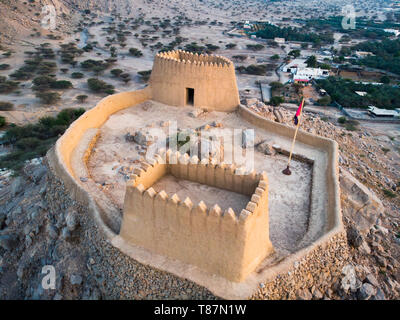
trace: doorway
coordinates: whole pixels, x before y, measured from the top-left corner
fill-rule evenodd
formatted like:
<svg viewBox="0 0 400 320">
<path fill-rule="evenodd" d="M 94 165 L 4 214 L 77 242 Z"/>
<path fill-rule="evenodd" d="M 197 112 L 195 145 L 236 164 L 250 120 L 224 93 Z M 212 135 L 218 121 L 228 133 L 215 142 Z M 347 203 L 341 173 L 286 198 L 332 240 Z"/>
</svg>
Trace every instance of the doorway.
<svg viewBox="0 0 400 320">
<path fill-rule="evenodd" d="M 194 89 L 192 88 L 186 88 L 186 105 L 190 105 L 193 106 L 194 104 Z"/>
</svg>

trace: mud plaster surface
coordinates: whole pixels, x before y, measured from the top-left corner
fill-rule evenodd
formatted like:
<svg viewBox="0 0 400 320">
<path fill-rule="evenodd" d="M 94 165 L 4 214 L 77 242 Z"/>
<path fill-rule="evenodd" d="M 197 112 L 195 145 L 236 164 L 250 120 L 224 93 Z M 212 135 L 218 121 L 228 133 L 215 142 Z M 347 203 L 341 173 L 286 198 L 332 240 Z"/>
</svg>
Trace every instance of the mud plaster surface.
<svg viewBox="0 0 400 320">
<path fill-rule="evenodd" d="M 111 116 L 101 129 L 101 133 L 88 163 L 89 171 L 93 180 L 100 185 L 102 190 L 108 199 L 121 209 L 123 206 L 126 178 L 145 157 L 139 154 L 140 148 L 136 143 L 125 141 L 124 135 L 128 132 L 132 134 L 139 129 L 150 127 L 158 127 L 167 133 L 168 127 L 160 127 L 160 121 L 177 121 L 179 128 L 196 128 L 214 121 L 221 122 L 225 128 L 245 129 L 255 128 L 256 141 L 265 140 L 271 144 L 277 144 L 288 150 L 290 146 L 290 140 L 274 135 L 267 131 L 256 127 L 244 120 L 236 113 L 210 112 L 205 113 L 196 118 L 189 117 L 189 112 L 194 109 L 187 107 L 171 107 L 152 101 L 123 110 Z M 266 171 L 269 181 L 269 202 L 270 238 L 276 250 L 282 253 L 289 253 L 294 251 L 296 246 L 307 231 L 310 211 L 310 201 L 313 169 L 311 165 L 296 161 L 291 162 L 292 176 L 285 176 L 280 172 L 286 167 L 287 157 L 282 155 L 268 156 L 255 150 L 254 154 L 255 164 L 255 170 L 259 172 Z M 188 191 L 193 202 L 201 199 L 209 204 L 218 200 L 218 204 L 222 207 L 226 206 L 228 202 L 222 201 L 209 186 L 195 186 L 188 182 L 180 182 L 183 184 L 169 183 L 168 188 L 175 192 L 184 200 L 184 192 Z M 311 159 L 324 156 L 321 152 L 308 148 L 300 143 L 296 145 L 295 152 L 301 152 Z M 235 194 L 235 199 L 231 199 L 230 206 L 243 206 L 243 200 Z M 226 191 L 221 190 L 221 196 L 227 199 L 231 196 Z M 324 190 L 320 189 L 321 198 L 319 203 L 324 203 Z"/>
</svg>

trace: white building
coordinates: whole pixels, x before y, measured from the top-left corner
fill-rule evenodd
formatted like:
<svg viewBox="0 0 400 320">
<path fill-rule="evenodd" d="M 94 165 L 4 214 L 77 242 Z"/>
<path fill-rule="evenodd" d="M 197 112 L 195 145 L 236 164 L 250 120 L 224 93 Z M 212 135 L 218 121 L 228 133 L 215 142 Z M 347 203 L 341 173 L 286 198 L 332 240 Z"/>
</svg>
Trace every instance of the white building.
<svg viewBox="0 0 400 320">
<path fill-rule="evenodd" d="M 379 117 L 400 117 L 400 110 L 398 109 L 393 110 L 381 109 L 374 106 L 368 106 L 367 110 L 372 116 Z"/>
<path fill-rule="evenodd" d="M 285 38 L 281 38 L 275 37 L 274 40 L 276 43 L 281 44 L 285 44 Z"/>
</svg>

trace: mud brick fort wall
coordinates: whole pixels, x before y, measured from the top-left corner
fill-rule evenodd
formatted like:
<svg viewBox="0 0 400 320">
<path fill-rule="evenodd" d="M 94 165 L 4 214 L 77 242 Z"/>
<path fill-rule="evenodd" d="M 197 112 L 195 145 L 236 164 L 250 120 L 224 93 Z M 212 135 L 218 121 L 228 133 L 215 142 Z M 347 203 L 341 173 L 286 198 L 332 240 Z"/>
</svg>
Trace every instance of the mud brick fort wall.
<svg viewBox="0 0 400 320">
<path fill-rule="evenodd" d="M 127 184 L 124 206 L 123 220 L 120 234 L 125 240 L 152 251 L 196 266 L 212 274 L 216 274 L 236 282 L 243 281 L 273 249 L 269 237 L 268 204 L 268 184 L 266 174 L 244 174 L 234 167 L 223 164 L 215 165 L 206 161 L 199 162 L 197 156 L 191 157 L 177 153 L 168 152 L 164 157 L 159 156 L 151 163 L 144 163 L 141 169 L 137 169 Z M 181 199 L 175 194 L 169 198 L 164 190 L 157 192 L 151 187 L 155 182 L 167 174 L 172 174 L 177 178 L 191 181 L 247 195 L 250 199 L 245 209 L 236 213 L 230 208 L 223 212 L 217 204 L 209 209 L 202 200 L 196 205 L 189 198 Z"/>
</svg>

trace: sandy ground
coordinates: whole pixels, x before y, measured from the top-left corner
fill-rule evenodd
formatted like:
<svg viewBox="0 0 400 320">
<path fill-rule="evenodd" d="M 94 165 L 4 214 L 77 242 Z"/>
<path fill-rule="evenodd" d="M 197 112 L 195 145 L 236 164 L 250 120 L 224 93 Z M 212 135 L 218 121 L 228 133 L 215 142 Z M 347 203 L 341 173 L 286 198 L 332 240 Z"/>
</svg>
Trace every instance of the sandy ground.
<svg viewBox="0 0 400 320">
<path fill-rule="evenodd" d="M 109 199 L 122 209 L 124 199 L 126 178 L 139 164 L 140 160 L 144 160 L 144 155 L 141 148 L 135 142 L 126 142 L 124 137 L 127 132 L 133 134 L 140 128 L 160 128 L 160 121 L 177 121 L 178 128 L 196 128 L 214 121 L 222 123 L 225 128 L 246 129 L 254 127 L 242 119 L 235 113 L 209 112 L 201 115 L 197 118 L 193 118 L 188 115 L 192 108 L 188 107 L 173 107 L 154 102 L 147 103 L 121 111 L 111 116 L 101 129 L 101 134 L 89 161 L 89 171 L 94 181 L 103 186 L 102 190 Z M 312 173 L 312 166 L 294 160 L 291 165 L 293 173 L 291 176 L 285 176 L 281 172 L 286 166 L 287 158 L 281 155 L 267 156 L 255 150 L 254 155 L 255 172 L 265 171 L 269 179 L 270 236 L 273 243 L 277 248 L 290 251 L 300 241 L 307 229 L 310 204 Z M 165 187 L 167 192 L 177 192 L 182 201 L 188 194 L 194 202 L 203 197 L 203 192 L 209 195 L 205 196 L 208 205 L 212 205 L 216 202 L 222 207 L 231 206 L 244 207 L 245 200 L 235 195 L 236 200 L 223 201 L 219 199 L 228 199 L 231 195 L 225 191 L 220 190 L 216 193 L 207 186 L 197 186 L 189 192 L 185 189 L 189 186 L 187 182 L 179 183 L 168 183 L 167 187 L 162 180 L 158 186 Z M 272 144 L 276 143 L 288 148 L 291 141 L 286 141 L 263 130 L 255 129 L 255 142 L 266 140 Z M 163 126 L 162 131 L 169 130 Z"/>
</svg>

